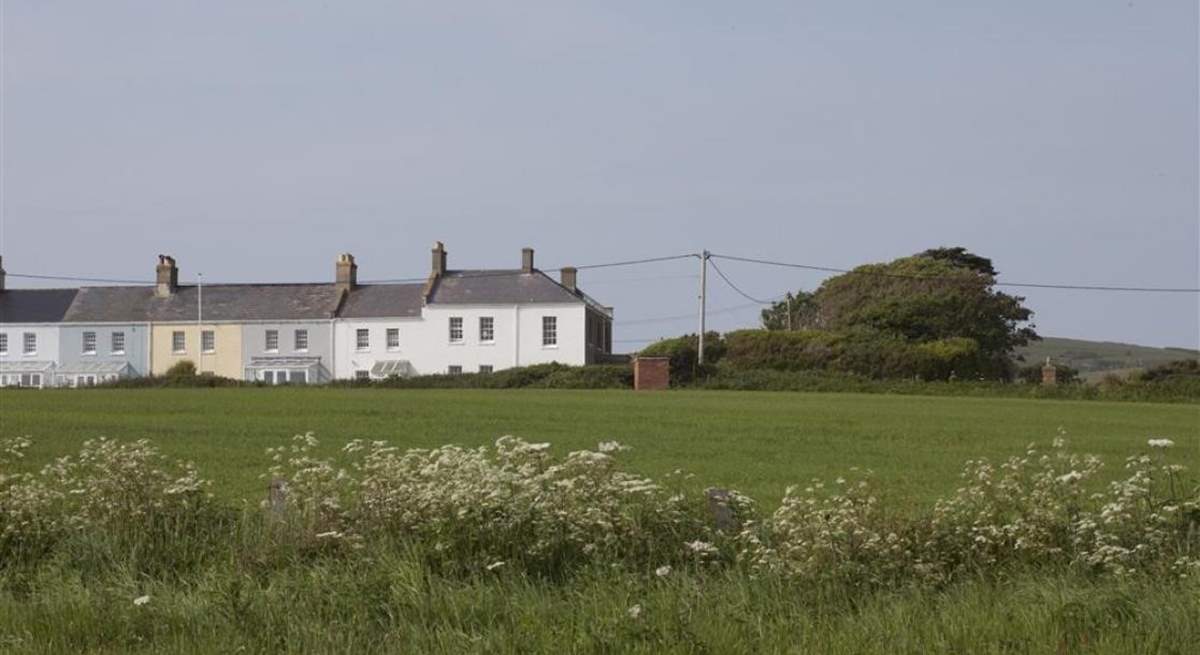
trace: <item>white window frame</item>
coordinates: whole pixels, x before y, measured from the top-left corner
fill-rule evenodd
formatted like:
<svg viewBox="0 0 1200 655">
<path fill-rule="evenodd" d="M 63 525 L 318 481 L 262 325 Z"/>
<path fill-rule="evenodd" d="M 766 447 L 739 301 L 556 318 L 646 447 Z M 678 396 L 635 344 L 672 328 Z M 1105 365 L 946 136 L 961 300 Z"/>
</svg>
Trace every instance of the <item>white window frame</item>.
<svg viewBox="0 0 1200 655">
<path fill-rule="evenodd" d="M 94 331 L 82 331 L 81 355 L 97 355 L 97 333 Z"/>
<path fill-rule="evenodd" d="M 463 317 L 459 316 L 451 316 L 449 319 L 448 341 L 452 344 L 463 344 L 465 335 L 463 326 L 464 322 Z"/>
<path fill-rule="evenodd" d="M 308 330 L 303 328 L 294 329 L 293 340 L 293 350 L 296 352 L 308 352 L 309 343 L 308 334 Z"/>
<path fill-rule="evenodd" d="M 385 337 L 385 345 L 387 350 L 392 352 L 400 350 L 399 327 L 393 327 L 391 328 L 386 328 Z"/>
<path fill-rule="evenodd" d="M 125 354 L 126 343 L 125 340 L 125 331 L 113 331 L 110 336 L 110 350 L 113 355 L 121 355 Z"/>
<path fill-rule="evenodd" d="M 542 344 L 543 348 L 557 348 L 558 344 L 557 321 L 557 315 L 542 316 Z"/>
<path fill-rule="evenodd" d="M 355 332 L 355 350 L 358 352 L 365 352 L 370 350 L 370 332 L 369 328 L 357 328 Z"/>
<path fill-rule="evenodd" d="M 186 335 L 185 331 L 180 330 L 172 331 L 172 340 L 171 342 L 173 354 L 186 354 Z"/>
<path fill-rule="evenodd" d="M 288 384 L 308 384 L 309 380 L 308 371 L 304 369 L 294 369 L 280 368 L 278 369 L 265 369 L 260 372 L 258 380 L 273 386 Z M 292 381 L 293 374 L 302 376 L 303 380 Z M 267 379 L 268 374 L 271 379 Z"/>
<path fill-rule="evenodd" d="M 463 367 L 460 365 L 449 365 L 447 368 L 447 375 L 461 375 L 463 372 Z"/>
<path fill-rule="evenodd" d="M 0 332 L 0 355 L 8 355 L 8 334 L 5 332 Z"/>
<path fill-rule="evenodd" d="M 273 353 L 279 353 L 279 329 L 267 329 L 264 333 L 264 352 Z"/>
<path fill-rule="evenodd" d="M 369 370 L 362 369 L 355 370 L 354 380 L 371 380 L 371 375 Z"/>
<path fill-rule="evenodd" d="M 205 354 L 211 354 L 215 352 L 215 330 L 202 330 L 200 336 L 201 352 Z"/>
<path fill-rule="evenodd" d="M 495 320 L 494 316 L 479 316 L 479 337 L 480 343 L 487 344 L 495 344 Z"/>
<path fill-rule="evenodd" d="M 484 374 L 489 374 L 494 372 L 494 365 L 480 364 L 479 367 L 479 373 Z"/>
<path fill-rule="evenodd" d="M 22 354 L 28 356 L 36 355 L 38 351 L 38 344 L 37 333 L 33 332 L 24 332 L 23 335 L 22 350 Z"/>
</svg>

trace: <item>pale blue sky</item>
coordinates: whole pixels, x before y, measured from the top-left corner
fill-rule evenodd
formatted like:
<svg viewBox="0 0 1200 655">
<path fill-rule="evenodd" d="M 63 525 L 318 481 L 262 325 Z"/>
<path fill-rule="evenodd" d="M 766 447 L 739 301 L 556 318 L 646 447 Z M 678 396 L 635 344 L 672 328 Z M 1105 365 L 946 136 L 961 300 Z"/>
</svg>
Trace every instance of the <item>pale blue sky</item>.
<svg viewBox="0 0 1200 655">
<path fill-rule="evenodd" d="M 8 271 L 149 278 L 158 252 L 175 254 L 185 279 L 268 281 L 332 279 L 335 254 L 353 251 L 366 279 L 423 276 L 434 239 L 446 241 L 452 268 L 517 266 L 520 246 L 534 245 L 545 268 L 701 250 L 838 267 L 897 257 L 938 245 L 962 245 L 994 259 L 1003 280 L 1150 286 L 1199 286 L 1197 3 L 1193 0 L 962 2 L 296 2 L 81 2 L 5 0 L 3 4 L 3 257 Z M 1043 334 L 1196 347 L 1199 339 L 1197 296 L 1030 291 L 1025 294 Z M 636 348 L 629 340 L 695 331 L 695 320 L 642 321 L 694 312 L 695 262 L 581 272 L 580 285 L 616 309 L 621 349 Z M 747 292 L 762 297 L 819 284 L 822 275 L 729 262 L 721 266 Z M 718 310 L 747 303 L 710 275 L 710 307 Z M 712 315 L 717 330 L 756 323 L 756 308 Z"/>
</svg>

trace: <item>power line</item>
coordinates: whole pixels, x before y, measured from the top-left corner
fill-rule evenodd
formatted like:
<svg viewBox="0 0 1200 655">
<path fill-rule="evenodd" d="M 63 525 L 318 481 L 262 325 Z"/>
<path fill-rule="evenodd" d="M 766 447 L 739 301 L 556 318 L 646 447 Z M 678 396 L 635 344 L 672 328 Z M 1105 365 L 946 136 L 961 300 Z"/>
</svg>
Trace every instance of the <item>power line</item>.
<svg viewBox="0 0 1200 655">
<path fill-rule="evenodd" d="M 761 304 L 773 304 L 774 301 L 757 299 L 743 291 L 728 278 L 714 261 L 709 261 L 714 270 L 725 283 L 736 292 L 750 301 Z"/>
<path fill-rule="evenodd" d="M 37 274 L 5 273 L 9 277 L 50 280 L 68 281 L 100 282 L 118 284 L 155 284 L 151 281 L 104 278 L 81 277 L 73 276 L 47 275 Z"/>
<path fill-rule="evenodd" d="M 574 267 L 580 270 L 635 265 L 669 261 L 697 257 L 698 255 L 694 253 L 687 253 L 678 255 L 616 262 L 610 263 L 586 265 Z"/>
<path fill-rule="evenodd" d="M 148 285 L 156 284 L 151 280 L 141 280 L 80 276 L 20 273 L 11 272 L 6 275 L 15 278 L 63 281 Z M 578 270 L 585 270 L 636 265 L 677 260 L 697 256 L 693 254 L 682 254 L 669 256 L 593 264 L 575 267 Z M 519 269 L 507 269 L 503 270 L 494 270 L 464 271 L 456 273 L 451 277 L 458 279 L 466 279 L 510 276 L 517 273 Z M 406 278 L 394 278 L 362 280 L 361 284 L 412 283 L 424 283 L 429 276 Z M 560 272 L 568 266 L 548 269 L 534 269 L 543 273 Z M 228 284 L 230 283 L 210 282 L 210 284 Z"/>
<path fill-rule="evenodd" d="M 694 320 L 696 316 L 695 312 L 685 314 L 654 317 L 624 321 L 615 321 L 616 326 L 640 325 L 663 322 L 678 321 L 686 319 L 690 320 Z M 754 303 L 744 304 L 713 310 L 706 312 L 709 316 L 734 312 L 743 310 L 749 308 L 754 308 L 761 307 L 762 303 L 756 302 Z"/>
<path fill-rule="evenodd" d="M 713 253 L 711 257 L 743 262 L 835 273 L 847 273 L 890 278 L 955 282 L 964 282 L 960 279 L 941 276 L 926 276 L 864 271 L 803 264 L 717 254 Z M 995 286 L 1075 290 L 1130 292 L 1179 293 L 1200 293 L 1200 288 L 1176 288 L 1064 284 L 1004 282 L 994 281 Z"/>
</svg>

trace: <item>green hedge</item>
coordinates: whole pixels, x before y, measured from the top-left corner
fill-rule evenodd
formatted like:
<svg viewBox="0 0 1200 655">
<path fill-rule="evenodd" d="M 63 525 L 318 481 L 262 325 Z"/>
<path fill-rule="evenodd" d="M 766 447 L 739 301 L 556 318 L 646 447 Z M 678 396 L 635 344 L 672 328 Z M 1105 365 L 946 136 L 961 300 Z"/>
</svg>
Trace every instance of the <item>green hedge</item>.
<svg viewBox="0 0 1200 655">
<path fill-rule="evenodd" d="M 742 330 L 726 333 L 724 365 L 737 369 L 788 371 L 822 371 L 857 374 L 874 378 L 920 378 L 926 380 L 979 379 L 989 368 L 983 359 L 977 342 L 967 338 L 954 338 L 922 343 L 912 343 L 897 337 L 869 331 L 834 332 L 813 330 L 789 331 Z"/>
<path fill-rule="evenodd" d="M 1070 384 L 1049 387 L 1038 384 L 1013 383 L 996 381 L 924 381 L 912 379 L 883 380 L 860 375 L 822 371 L 783 371 L 764 369 L 751 370 L 722 366 L 704 380 L 695 382 L 690 388 L 715 390 L 886 393 L 908 395 L 994 397 L 1037 398 L 1072 400 L 1097 400 L 1200 403 L 1200 379 L 1173 379 L 1159 384 L 1136 381 L 1114 382 L 1098 385 Z"/>
<path fill-rule="evenodd" d="M 701 366 L 698 361 L 698 335 L 694 334 L 661 340 L 649 345 L 638 353 L 642 356 L 669 357 L 670 379 L 672 386 L 687 384 L 708 374 L 713 366 L 724 358 L 727 349 L 723 336 L 716 332 L 706 332 L 705 345 L 705 365 Z"/>
<path fill-rule="evenodd" d="M 572 366 L 554 363 L 504 369 L 491 373 L 476 373 L 427 375 L 404 378 L 396 377 L 373 381 L 338 381 L 329 384 L 334 386 L 399 388 L 533 388 L 582 389 L 614 389 L 631 388 L 633 384 L 632 368 L 627 365 L 604 365 Z"/>
</svg>

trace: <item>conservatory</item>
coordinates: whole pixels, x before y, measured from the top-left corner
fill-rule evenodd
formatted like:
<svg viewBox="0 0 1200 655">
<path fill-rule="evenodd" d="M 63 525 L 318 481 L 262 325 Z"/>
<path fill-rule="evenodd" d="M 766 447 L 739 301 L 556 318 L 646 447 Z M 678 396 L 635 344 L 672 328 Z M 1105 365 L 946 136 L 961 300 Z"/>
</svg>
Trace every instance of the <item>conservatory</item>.
<svg viewBox="0 0 1200 655">
<path fill-rule="evenodd" d="M 115 362 L 78 362 L 61 365 L 54 370 L 55 386 L 78 387 L 92 386 L 101 383 L 114 381 L 120 378 L 132 376 L 133 372 L 132 366 L 127 362 L 119 361 Z"/>
<path fill-rule="evenodd" d="M 325 373 L 319 357 L 279 356 L 281 357 L 252 357 L 249 365 L 245 369 L 245 380 L 259 381 L 274 385 L 285 384 L 313 384 L 324 382 L 328 377 Z"/>
<path fill-rule="evenodd" d="M 53 385 L 53 377 L 54 363 L 50 361 L 18 361 L 14 362 L 0 362 L 0 386 L 45 388 Z"/>
</svg>

